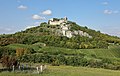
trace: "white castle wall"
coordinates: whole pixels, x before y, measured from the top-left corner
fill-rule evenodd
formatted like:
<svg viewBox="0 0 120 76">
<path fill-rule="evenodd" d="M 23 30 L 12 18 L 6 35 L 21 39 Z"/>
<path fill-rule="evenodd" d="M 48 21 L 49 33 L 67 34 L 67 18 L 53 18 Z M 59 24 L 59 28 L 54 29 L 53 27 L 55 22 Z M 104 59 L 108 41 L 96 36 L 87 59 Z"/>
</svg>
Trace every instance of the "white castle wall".
<svg viewBox="0 0 120 76">
<path fill-rule="evenodd" d="M 59 25 L 65 22 L 67 22 L 67 18 L 66 17 L 63 19 L 59 19 L 59 21 L 54 21 L 54 19 L 50 19 L 48 23 L 51 25 Z"/>
<path fill-rule="evenodd" d="M 50 21 L 49 24 L 52 25 L 60 25 L 61 23 L 62 22 L 56 21 L 54 22 Z"/>
<path fill-rule="evenodd" d="M 67 31 L 66 34 L 67 37 L 70 38 L 73 36 L 71 31 Z"/>
</svg>

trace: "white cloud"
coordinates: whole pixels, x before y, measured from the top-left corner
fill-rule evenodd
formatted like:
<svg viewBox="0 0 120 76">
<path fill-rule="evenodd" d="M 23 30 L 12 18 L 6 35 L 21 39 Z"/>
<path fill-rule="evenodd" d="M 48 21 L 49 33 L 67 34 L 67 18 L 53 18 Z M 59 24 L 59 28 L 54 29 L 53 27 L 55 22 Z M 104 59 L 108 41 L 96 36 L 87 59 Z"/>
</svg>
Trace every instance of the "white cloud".
<svg viewBox="0 0 120 76">
<path fill-rule="evenodd" d="M 32 16 L 32 19 L 37 20 L 45 20 L 47 18 L 43 17 L 40 16 L 36 14 Z"/>
<path fill-rule="evenodd" d="M 108 5 L 110 3 L 106 2 L 101 3 L 104 5 Z"/>
<path fill-rule="evenodd" d="M 52 13 L 52 11 L 50 10 L 46 10 L 41 13 L 44 15 L 51 15 Z"/>
<path fill-rule="evenodd" d="M 28 9 L 28 7 L 23 5 L 19 5 L 21 6 L 18 6 L 18 9 L 24 10 Z"/>
<path fill-rule="evenodd" d="M 118 14 L 120 12 L 117 10 L 115 11 L 106 9 L 105 11 L 104 9 L 104 14 L 110 14 L 108 15 L 113 14 Z"/>
<path fill-rule="evenodd" d="M 114 12 L 111 10 L 106 10 L 108 9 L 104 10 L 104 14 L 112 14 Z"/>
<path fill-rule="evenodd" d="M 25 30 L 33 27 L 37 27 L 35 26 L 27 26 L 25 29 Z"/>
<path fill-rule="evenodd" d="M 103 13 L 106 14 L 110 15 L 111 14 L 118 14 L 120 12 L 117 10 L 113 10 L 105 9 Z M 110 3 L 108 2 L 103 2 L 102 4 L 104 5 L 108 5 Z"/>
</svg>

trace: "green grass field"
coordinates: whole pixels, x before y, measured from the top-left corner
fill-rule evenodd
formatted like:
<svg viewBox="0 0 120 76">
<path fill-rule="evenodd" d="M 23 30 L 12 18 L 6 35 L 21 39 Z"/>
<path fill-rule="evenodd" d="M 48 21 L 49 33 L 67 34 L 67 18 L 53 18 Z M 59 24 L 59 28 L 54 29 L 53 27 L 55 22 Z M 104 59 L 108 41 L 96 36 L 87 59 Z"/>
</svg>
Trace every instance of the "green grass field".
<svg viewBox="0 0 120 76">
<path fill-rule="evenodd" d="M 2 72 L 1 71 L 0 76 L 120 76 L 120 71 L 109 70 L 105 69 L 90 68 L 84 67 L 79 67 L 65 66 L 48 66 L 48 69 L 47 70 L 42 73 L 44 74 L 37 74 L 29 73 L 21 72 L 23 73 L 18 73 L 14 72 L 16 73 L 12 72 Z"/>
<path fill-rule="evenodd" d="M 23 48 L 27 47 L 25 48 L 30 47 L 37 51 L 41 52 L 45 52 L 54 53 L 52 54 L 57 53 L 62 53 L 66 55 L 71 55 L 82 54 L 80 53 L 87 55 L 89 57 L 92 55 L 96 55 L 97 57 L 108 58 L 120 58 L 120 46 L 110 46 L 109 49 L 71 49 L 56 47 L 49 47 L 45 46 L 47 47 L 43 47 L 39 48 L 41 47 L 35 45 L 31 45 L 17 44 L 10 44 L 12 45 L 8 45 L 7 47 L 14 48 L 14 49 L 22 47 Z"/>
</svg>

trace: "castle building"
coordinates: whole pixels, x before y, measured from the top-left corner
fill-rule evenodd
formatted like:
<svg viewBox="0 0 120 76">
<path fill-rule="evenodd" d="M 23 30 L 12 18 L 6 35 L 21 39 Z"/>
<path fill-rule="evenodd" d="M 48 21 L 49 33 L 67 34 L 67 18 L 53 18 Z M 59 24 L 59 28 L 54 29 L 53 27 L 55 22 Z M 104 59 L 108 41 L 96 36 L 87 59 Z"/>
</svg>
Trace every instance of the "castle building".
<svg viewBox="0 0 120 76">
<path fill-rule="evenodd" d="M 67 23 L 67 17 L 59 19 L 56 18 L 53 18 L 48 21 L 48 24 L 53 25 L 59 25 L 63 23 Z"/>
<path fill-rule="evenodd" d="M 66 37 L 70 38 L 76 35 L 85 36 L 91 38 L 93 37 L 91 36 L 87 33 L 80 30 L 76 30 L 72 31 L 70 30 L 71 26 L 68 21 L 67 17 L 65 17 L 60 19 L 57 18 L 53 18 L 48 21 L 48 24 L 51 25 L 60 25 L 59 28 L 61 29 L 56 30 L 56 34 L 58 34 L 62 36 L 66 36 Z"/>
</svg>

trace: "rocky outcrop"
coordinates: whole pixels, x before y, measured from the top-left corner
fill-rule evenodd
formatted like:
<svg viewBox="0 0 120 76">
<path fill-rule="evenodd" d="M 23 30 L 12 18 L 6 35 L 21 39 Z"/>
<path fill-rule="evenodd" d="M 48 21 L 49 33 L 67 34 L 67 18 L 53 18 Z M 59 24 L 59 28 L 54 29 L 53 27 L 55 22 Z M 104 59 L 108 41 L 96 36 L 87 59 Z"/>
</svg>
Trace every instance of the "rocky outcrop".
<svg viewBox="0 0 120 76">
<path fill-rule="evenodd" d="M 70 38 L 77 35 L 83 36 L 91 38 L 93 37 L 91 36 L 87 33 L 80 30 L 77 30 L 71 31 L 70 26 L 70 24 L 63 24 L 65 25 L 60 25 L 61 27 L 61 31 L 62 35 L 67 37 Z"/>
</svg>

